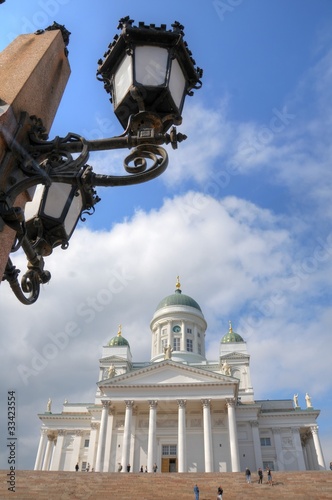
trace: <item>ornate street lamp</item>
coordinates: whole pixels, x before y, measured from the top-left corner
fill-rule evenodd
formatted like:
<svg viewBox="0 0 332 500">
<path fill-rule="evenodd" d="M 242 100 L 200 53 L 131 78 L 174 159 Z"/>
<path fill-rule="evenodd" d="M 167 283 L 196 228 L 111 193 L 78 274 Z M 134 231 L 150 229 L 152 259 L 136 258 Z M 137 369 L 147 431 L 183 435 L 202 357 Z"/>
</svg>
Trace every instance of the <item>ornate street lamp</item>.
<svg viewBox="0 0 332 500">
<path fill-rule="evenodd" d="M 106 91 L 110 93 L 115 113 L 124 129 L 123 135 L 111 138 L 91 141 L 72 133 L 63 138 L 56 137 L 53 141 L 48 141 L 42 123 L 38 118 L 22 113 L 16 137 L 7 138 L 4 129 L 2 134 L 9 148 L 18 160 L 19 175 L 8 180 L 5 187 L 0 186 L 0 215 L 6 224 L 16 231 L 16 240 L 13 251 L 21 247 L 25 251 L 28 261 L 28 270 L 24 275 L 20 285 L 18 281 L 19 272 L 9 258 L 3 279 L 7 280 L 18 299 L 25 304 L 31 304 L 37 300 L 41 283 L 47 283 L 51 277 L 50 273 L 44 270 L 44 257 L 50 255 L 56 246 L 67 248 L 78 221 L 85 220 L 82 215 L 94 212 L 94 205 L 100 200 L 94 188 L 101 186 L 115 186 L 135 184 L 150 180 L 164 172 L 168 163 L 168 156 L 162 144 L 170 144 L 174 149 L 186 136 L 179 134 L 174 126 L 180 124 L 185 97 L 201 87 L 202 70 L 197 67 L 184 40 L 183 26 L 176 22 L 172 25 L 172 30 L 167 30 L 165 25 L 158 26 L 141 23 L 136 27 L 129 17 L 120 20 L 121 34 L 114 38 L 102 60 L 98 61 L 97 79 L 103 81 Z M 96 174 L 87 163 L 90 151 L 110 150 L 121 148 L 134 148 L 124 160 L 124 168 L 128 175 L 118 176 Z M 32 201 L 27 203 L 24 212 L 14 205 L 18 194 L 30 189 L 35 189 Z M 69 40 L 69 32 L 62 26 L 55 23 L 50 29 L 61 29 L 65 41 Z M 23 148 L 21 143 L 23 134 L 29 135 L 29 144 Z"/>
</svg>

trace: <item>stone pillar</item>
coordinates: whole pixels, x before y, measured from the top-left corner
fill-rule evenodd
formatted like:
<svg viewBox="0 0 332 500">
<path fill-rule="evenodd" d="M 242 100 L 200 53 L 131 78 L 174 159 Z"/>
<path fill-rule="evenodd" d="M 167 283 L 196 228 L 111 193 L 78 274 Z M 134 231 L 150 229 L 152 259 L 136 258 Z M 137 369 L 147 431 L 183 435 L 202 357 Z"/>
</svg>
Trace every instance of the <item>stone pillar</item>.
<svg viewBox="0 0 332 500">
<path fill-rule="evenodd" d="M 160 325 L 157 329 L 156 327 L 155 333 L 157 337 L 157 342 L 155 354 L 156 355 L 160 354 L 162 352 L 161 339 L 161 330 Z"/>
<path fill-rule="evenodd" d="M 230 399 L 225 401 L 228 409 L 228 418 L 229 432 L 230 446 L 231 460 L 232 472 L 240 472 L 240 464 L 238 444 L 237 429 L 236 423 L 235 404 L 236 404 L 234 399 Z"/>
<path fill-rule="evenodd" d="M 21 112 L 25 111 L 29 116 L 35 115 L 42 120 L 47 132 L 49 132 L 70 74 L 70 70 L 68 60 L 65 54 L 65 46 L 61 32 L 57 30 L 51 30 L 39 35 L 34 34 L 20 35 L 4 50 L 0 54 L 0 87 L 1 91 L 0 102 L 0 190 L 5 192 L 12 178 L 17 178 L 18 170 L 14 160 L 14 156 L 9 150 L 8 146 L 14 137 L 19 121 Z M 0 278 L 2 277 L 15 236 L 14 231 L 7 226 L 2 226 L 0 220 Z M 27 193 L 22 193 L 15 202 L 15 206 L 19 206 L 23 208 L 29 197 Z M 23 131 L 24 137 L 20 137 L 19 146 L 23 149 L 28 145 L 27 133 Z"/>
<path fill-rule="evenodd" d="M 109 472 L 110 470 L 111 448 L 112 442 L 113 426 L 114 410 L 111 408 L 109 408 L 108 416 L 107 429 L 105 444 L 104 461 L 103 471 L 105 472 Z"/>
<path fill-rule="evenodd" d="M 302 436 L 301 438 L 301 442 L 303 450 L 304 459 L 305 463 L 305 470 L 310 470 L 309 462 L 307 452 L 306 443 L 307 439 Z"/>
<path fill-rule="evenodd" d="M 100 426 L 100 424 L 96 422 L 92 422 L 94 423 L 91 423 L 91 427 L 89 445 L 88 456 L 87 461 L 90 465 L 90 470 L 95 469 L 96 461 L 96 447 L 98 431 Z"/>
<path fill-rule="evenodd" d="M 172 331 L 171 324 L 172 323 L 168 320 L 166 324 L 167 326 L 167 339 L 168 337 L 167 347 L 169 344 L 173 348 Z"/>
<path fill-rule="evenodd" d="M 60 465 L 63 447 L 64 439 L 66 434 L 66 430 L 59 429 L 57 435 L 57 439 L 52 461 L 51 470 L 58 471 L 60 470 Z"/>
<path fill-rule="evenodd" d="M 256 464 L 256 470 L 263 467 L 263 463 L 262 456 L 260 441 L 259 430 L 259 426 L 258 421 L 251 421 L 250 424 L 251 424 L 253 440 L 254 448 L 254 452 Z"/>
<path fill-rule="evenodd" d="M 105 447 L 105 443 L 107 428 L 108 411 L 109 407 L 110 401 L 106 400 L 101 400 L 102 406 L 101 420 L 99 438 L 98 442 L 96 462 L 95 471 L 100 473 L 103 469 L 104 453 Z"/>
<path fill-rule="evenodd" d="M 312 436 L 311 431 L 307 437 L 306 444 L 306 449 L 309 467 L 308 466 L 309 470 L 316 470 L 317 468 L 317 460 L 314 448 L 314 445 Z"/>
<path fill-rule="evenodd" d="M 205 468 L 205 472 L 213 472 L 213 458 L 212 439 L 211 416 L 211 400 L 207 399 L 202 400 L 203 412 L 203 421 L 204 443 L 204 450 Z"/>
<path fill-rule="evenodd" d="M 48 430 L 44 429 L 41 432 L 41 434 L 38 448 L 37 455 L 35 463 L 34 470 L 41 470 L 46 446 L 47 442 L 47 431 Z"/>
<path fill-rule="evenodd" d="M 298 467 L 300 471 L 305 471 L 306 469 L 305 461 L 304 457 L 304 453 L 301 441 L 300 435 L 299 428 L 292 428 L 293 442 L 293 443 L 295 450 L 297 459 Z"/>
<path fill-rule="evenodd" d="M 281 443 L 280 429 L 278 428 L 273 428 L 272 430 L 274 438 L 274 442 L 276 454 L 278 469 L 278 470 L 282 471 L 285 470 L 284 465 L 283 458 L 282 441 Z"/>
<path fill-rule="evenodd" d="M 153 465 L 156 460 L 156 429 L 157 407 L 157 401 L 149 401 L 149 405 L 150 409 L 149 414 L 149 420 L 148 443 L 148 455 L 147 464 L 148 472 L 153 472 Z"/>
<path fill-rule="evenodd" d="M 177 400 L 178 406 L 178 472 L 180 473 L 187 472 L 186 455 L 186 400 Z"/>
<path fill-rule="evenodd" d="M 122 462 L 121 460 L 122 468 L 122 472 L 127 472 L 127 465 L 129 464 L 130 450 L 131 424 L 132 426 L 132 414 L 134 401 L 125 401 L 126 408 L 125 413 L 124 432 L 123 436 L 122 451 Z M 131 466 L 134 464 L 130 464 Z"/>
<path fill-rule="evenodd" d="M 315 425 L 310 427 L 313 439 L 314 448 L 316 453 L 317 461 L 319 470 L 325 470 L 326 468 L 324 459 L 322 451 L 318 433 L 318 427 L 319 426 Z"/>
<path fill-rule="evenodd" d="M 81 471 L 80 455 L 80 451 L 82 442 L 83 432 L 82 430 L 77 430 L 73 432 L 74 436 L 73 449 L 72 455 L 71 462 L 71 471 L 75 471 L 75 467 L 78 462 Z"/>
<path fill-rule="evenodd" d="M 53 448 L 54 446 L 54 442 L 57 436 L 53 433 L 48 433 L 47 435 L 47 439 L 48 439 L 46 448 L 45 455 L 43 463 L 42 470 L 45 471 L 49 470 L 51 461 Z"/>
<path fill-rule="evenodd" d="M 140 441 L 139 440 L 136 429 L 137 425 L 137 415 L 138 411 L 137 406 L 133 406 L 132 419 L 131 433 L 130 442 L 130 449 L 129 462 L 131 465 L 131 471 L 133 472 L 137 472 L 137 469 L 136 471 L 134 470 L 135 460 L 136 440 Z M 138 468 L 140 465 L 142 464 L 138 464 Z M 138 455 L 139 457 L 139 452 Z"/>
</svg>

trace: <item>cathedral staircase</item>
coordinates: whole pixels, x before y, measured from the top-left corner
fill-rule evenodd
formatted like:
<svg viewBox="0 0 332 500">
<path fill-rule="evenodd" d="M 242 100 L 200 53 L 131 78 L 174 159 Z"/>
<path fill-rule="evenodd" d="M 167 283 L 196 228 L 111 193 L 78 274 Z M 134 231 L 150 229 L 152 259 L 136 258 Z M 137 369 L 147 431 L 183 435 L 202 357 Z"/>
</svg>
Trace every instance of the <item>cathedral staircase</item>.
<svg viewBox="0 0 332 500">
<path fill-rule="evenodd" d="M 36 471 L 16 471 L 15 478 L 15 492 L 7 490 L 8 471 L 0 471 L 0 500 L 14 499 L 31 500 L 128 500 L 194 500 L 193 486 L 197 483 L 200 489 L 200 500 L 217 500 L 217 488 L 220 483 L 224 489 L 223 500 L 264 500 L 285 498 L 295 500 L 332 500 L 332 471 L 282 472 L 273 472 L 274 483 L 272 487 L 266 483 L 266 473 L 262 485 L 258 484 L 254 474 L 252 484 L 247 484 L 244 473 L 198 473 L 172 474 L 150 473 L 146 474 L 124 473 L 66 472 Z"/>
</svg>

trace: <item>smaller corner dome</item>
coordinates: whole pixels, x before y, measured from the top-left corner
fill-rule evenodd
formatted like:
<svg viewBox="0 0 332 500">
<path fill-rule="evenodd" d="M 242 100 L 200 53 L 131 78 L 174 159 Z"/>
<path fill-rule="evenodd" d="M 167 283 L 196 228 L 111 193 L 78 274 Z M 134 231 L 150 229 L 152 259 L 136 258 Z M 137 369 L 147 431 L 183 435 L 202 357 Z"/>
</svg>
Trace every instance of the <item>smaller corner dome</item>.
<svg viewBox="0 0 332 500">
<path fill-rule="evenodd" d="M 194 299 L 189 296 L 182 293 L 180 286 L 179 277 L 177 279 L 176 289 L 174 293 L 162 299 L 156 307 L 156 311 L 165 307 L 170 306 L 189 306 L 197 309 L 202 312 L 200 307 L 198 303 Z"/>
<path fill-rule="evenodd" d="M 124 346 L 129 346 L 129 342 L 122 336 L 121 326 L 120 324 L 119 329 L 117 334 L 118 335 L 114 337 L 108 342 L 107 346 L 111 347 Z"/>
<path fill-rule="evenodd" d="M 244 342 L 243 338 L 240 335 L 233 331 L 231 322 L 229 322 L 229 330 L 227 334 L 222 337 L 221 342 L 222 343 L 231 343 Z"/>
</svg>

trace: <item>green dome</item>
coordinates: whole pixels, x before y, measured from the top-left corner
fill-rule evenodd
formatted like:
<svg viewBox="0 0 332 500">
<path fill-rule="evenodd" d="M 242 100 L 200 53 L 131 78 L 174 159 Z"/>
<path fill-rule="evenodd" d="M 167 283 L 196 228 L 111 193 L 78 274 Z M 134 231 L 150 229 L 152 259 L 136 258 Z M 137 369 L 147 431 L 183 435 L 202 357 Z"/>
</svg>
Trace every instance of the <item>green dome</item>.
<svg viewBox="0 0 332 500">
<path fill-rule="evenodd" d="M 129 342 L 123 337 L 122 336 L 121 327 L 120 325 L 119 330 L 117 336 L 113 337 L 108 343 L 107 346 L 113 347 L 122 346 L 129 346 Z"/>
<path fill-rule="evenodd" d="M 221 342 L 222 343 L 231 343 L 244 342 L 243 338 L 240 335 L 233 331 L 232 326 L 230 321 L 229 324 L 229 330 L 227 334 L 222 337 Z"/>
<path fill-rule="evenodd" d="M 183 306 L 189 306 L 197 309 L 201 312 L 202 312 L 200 307 L 198 303 L 193 299 L 187 295 L 183 294 L 179 288 L 177 288 L 173 294 L 166 297 L 160 301 L 156 309 L 156 311 L 162 308 L 169 306 L 174 306 L 178 305 Z"/>
</svg>

